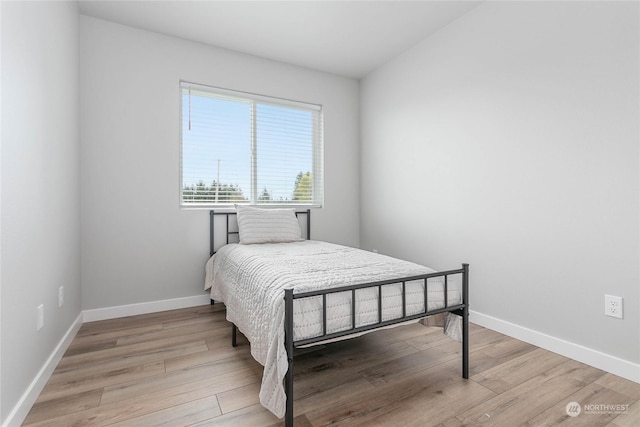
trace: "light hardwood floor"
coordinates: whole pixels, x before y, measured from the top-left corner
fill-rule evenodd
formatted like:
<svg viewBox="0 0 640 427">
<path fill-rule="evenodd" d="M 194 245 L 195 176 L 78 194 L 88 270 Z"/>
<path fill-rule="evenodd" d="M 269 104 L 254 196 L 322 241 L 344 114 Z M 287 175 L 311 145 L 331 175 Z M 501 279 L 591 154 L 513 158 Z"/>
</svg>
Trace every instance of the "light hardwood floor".
<svg viewBox="0 0 640 427">
<path fill-rule="evenodd" d="M 471 426 L 476 425 L 507 426 L 551 426 L 560 424 L 590 426 L 640 426 L 640 385 L 481 327 L 471 325 L 470 380 L 461 379 L 460 344 L 443 335 L 441 328 L 412 324 L 301 352 L 295 358 L 295 425 L 300 427 L 333 425 L 346 426 Z M 258 397 L 262 367 L 250 357 L 248 341 L 239 334 L 237 348 L 230 346 L 230 325 L 225 319 L 223 305 L 218 304 L 84 324 L 27 417 L 23 425 L 70 426 L 82 425 L 147 426 L 274 426 L 284 424 L 259 404 Z M 580 403 L 584 409 L 577 417 L 568 417 L 565 406 L 573 401 Z M 620 415 L 601 407 L 583 405 L 622 405 Z"/>
</svg>

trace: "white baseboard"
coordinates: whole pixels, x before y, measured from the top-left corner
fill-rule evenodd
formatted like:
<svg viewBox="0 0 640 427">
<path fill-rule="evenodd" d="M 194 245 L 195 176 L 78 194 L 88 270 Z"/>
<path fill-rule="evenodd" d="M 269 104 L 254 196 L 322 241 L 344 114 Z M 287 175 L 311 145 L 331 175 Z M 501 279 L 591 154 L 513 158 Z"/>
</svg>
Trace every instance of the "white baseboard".
<svg viewBox="0 0 640 427">
<path fill-rule="evenodd" d="M 2 427 L 21 425 L 25 419 L 40 393 L 50 378 L 56 367 L 83 323 L 83 313 L 81 312 L 77 317 L 45 363 L 4 422 Z"/>
<path fill-rule="evenodd" d="M 210 302 L 210 298 L 207 293 L 206 295 L 201 295 L 141 303 L 119 306 L 95 309 L 87 310 L 84 311 L 84 322 L 88 322 L 118 318 L 123 317 L 164 311 L 197 306 L 201 305 L 205 305 Z"/>
<path fill-rule="evenodd" d="M 553 352 L 589 365 L 640 384 L 640 364 L 635 363 L 577 344 L 548 335 L 490 316 L 470 310 L 470 321 L 476 324 Z"/>
</svg>

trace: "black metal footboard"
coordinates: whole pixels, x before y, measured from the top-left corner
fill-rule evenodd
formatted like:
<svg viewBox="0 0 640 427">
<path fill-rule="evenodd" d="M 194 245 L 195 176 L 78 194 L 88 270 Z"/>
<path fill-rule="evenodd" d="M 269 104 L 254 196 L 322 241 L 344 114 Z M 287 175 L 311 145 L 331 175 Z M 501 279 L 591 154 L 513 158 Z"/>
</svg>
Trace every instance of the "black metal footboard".
<svg viewBox="0 0 640 427">
<path fill-rule="evenodd" d="M 469 309 L 468 298 L 469 276 L 469 264 L 463 264 L 461 269 L 447 271 L 357 285 L 294 294 L 293 289 L 285 289 L 285 317 L 284 321 L 285 335 L 285 344 L 288 362 L 288 369 L 284 381 L 286 397 L 286 404 L 285 427 L 293 427 L 293 356 L 294 348 L 368 331 L 445 312 L 451 312 L 462 316 L 462 378 L 469 378 L 469 328 L 468 321 Z M 313 297 L 322 296 L 323 333 L 316 337 L 294 341 L 293 336 L 294 325 L 293 318 L 293 308 L 294 300 Z M 341 292 L 351 292 L 351 328 L 339 332 L 327 333 L 326 321 L 327 309 L 326 301 L 327 295 Z M 378 322 L 361 326 L 356 326 L 356 289 L 378 288 Z M 382 321 L 382 287 L 386 285 L 402 283 L 402 317 Z M 424 280 L 424 312 L 410 315 L 406 315 L 406 283 L 416 280 Z M 444 307 L 433 310 L 428 310 L 428 301 L 427 278 L 444 277 Z M 449 305 L 448 298 L 448 277 L 454 275 L 462 275 L 462 300 L 460 304 Z"/>
</svg>

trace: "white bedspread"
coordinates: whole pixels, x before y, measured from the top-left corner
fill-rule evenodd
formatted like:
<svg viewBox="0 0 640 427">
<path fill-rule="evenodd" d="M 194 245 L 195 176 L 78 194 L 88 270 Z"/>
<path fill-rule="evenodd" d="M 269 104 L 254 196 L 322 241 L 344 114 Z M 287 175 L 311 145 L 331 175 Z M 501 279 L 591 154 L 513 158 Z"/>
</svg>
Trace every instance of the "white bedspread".
<svg viewBox="0 0 640 427">
<path fill-rule="evenodd" d="M 279 417 L 284 417 L 286 398 L 282 382 L 288 368 L 284 339 L 284 289 L 293 288 L 295 293 L 432 273 L 432 269 L 386 256 L 348 247 L 317 241 L 301 241 L 303 242 L 248 245 L 230 244 L 222 247 L 206 264 L 205 290 L 211 288 L 211 298 L 226 303 L 227 319 L 235 324 L 251 343 L 251 354 L 264 368 L 260 397 L 260 403 Z M 294 341 L 322 335 L 322 297 L 294 300 Z M 327 296 L 327 334 L 351 328 L 351 291 Z M 369 288 L 356 291 L 356 327 L 378 322 L 378 288 Z M 401 283 L 383 286 L 382 291 L 383 321 L 402 317 L 402 298 Z M 424 312 L 424 282 L 420 280 L 406 283 L 406 315 Z M 444 307 L 444 289 L 442 277 L 428 280 L 428 309 L 432 310 Z M 448 288 L 448 305 L 460 304 L 461 300 L 459 289 L 451 284 Z"/>
</svg>

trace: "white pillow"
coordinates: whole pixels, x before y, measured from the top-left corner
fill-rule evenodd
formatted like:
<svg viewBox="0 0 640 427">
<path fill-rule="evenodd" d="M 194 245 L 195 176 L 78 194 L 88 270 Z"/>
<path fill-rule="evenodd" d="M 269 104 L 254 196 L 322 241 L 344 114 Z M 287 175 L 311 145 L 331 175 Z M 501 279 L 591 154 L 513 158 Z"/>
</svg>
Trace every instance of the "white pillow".
<svg viewBox="0 0 640 427">
<path fill-rule="evenodd" d="M 294 209 L 262 209 L 244 206 L 237 206 L 237 220 L 239 232 L 239 244 L 293 242 L 302 240 L 301 231 Z"/>
</svg>

